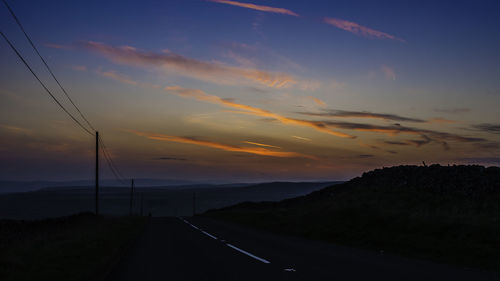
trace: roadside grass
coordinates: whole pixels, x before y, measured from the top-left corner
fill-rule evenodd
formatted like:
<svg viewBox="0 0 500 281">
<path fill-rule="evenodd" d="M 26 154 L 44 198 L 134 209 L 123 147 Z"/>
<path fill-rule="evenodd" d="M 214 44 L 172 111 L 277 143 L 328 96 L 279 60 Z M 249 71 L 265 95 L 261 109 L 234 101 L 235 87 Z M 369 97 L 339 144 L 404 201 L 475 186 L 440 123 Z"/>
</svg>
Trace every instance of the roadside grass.
<svg viewBox="0 0 500 281">
<path fill-rule="evenodd" d="M 127 248 L 142 231 L 148 219 L 141 217 L 97 217 L 89 212 L 67 217 L 34 221 L 27 221 L 5 220 L 0 221 L 0 280 L 5 281 L 14 280 L 18 281 L 31 280 L 49 280 L 53 281 L 62 280 L 66 281 L 79 280 L 101 280 L 112 266 L 116 263 Z"/>
</svg>

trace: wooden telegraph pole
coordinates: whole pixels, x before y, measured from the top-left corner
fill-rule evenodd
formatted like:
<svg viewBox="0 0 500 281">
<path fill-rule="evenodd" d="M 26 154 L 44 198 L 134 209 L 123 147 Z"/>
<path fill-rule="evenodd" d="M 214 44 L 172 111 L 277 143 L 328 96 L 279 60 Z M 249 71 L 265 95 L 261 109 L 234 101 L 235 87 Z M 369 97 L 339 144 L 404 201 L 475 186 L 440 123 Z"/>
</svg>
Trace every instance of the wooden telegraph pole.
<svg viewBox="0 0 500 281">
<path fill-rule="evenodd" d="M 130 216 L 132 216 L 133 212 L 133 201 L 134 185 L 134 179 L 132 179 L 131 182 L 130 200 Z"/>
<path fill-rule="evenodd" d="M 96 215 L 99 215 L 99 134 L 96 130 L 95 137 L 96 135 L 96 166 L 95 185 L 95 211 Z"/>
</svg>

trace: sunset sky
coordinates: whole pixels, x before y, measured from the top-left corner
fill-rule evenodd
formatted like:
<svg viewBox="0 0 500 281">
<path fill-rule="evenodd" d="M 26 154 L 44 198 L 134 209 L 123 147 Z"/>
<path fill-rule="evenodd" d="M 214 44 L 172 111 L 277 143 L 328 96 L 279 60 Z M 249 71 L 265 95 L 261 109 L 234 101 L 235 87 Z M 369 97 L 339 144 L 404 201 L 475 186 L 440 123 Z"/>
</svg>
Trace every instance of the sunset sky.
<svg viewBox="0 0 500 281">
<path fill-rule="evenodd" d="M 127 177 L 181 179 L 216 182 L 285 180 L 344 180 L 377 167 L 420 163 L 500 165 L 500 29 L 499 4 L 495 1 L 258 1 L 201 0 L 155 1 L 19 1 L 8 2 L 62 84 L 103 138 L 115 163 Z M 94 170 L 94 139 L 75 124 L 49 97 L 4 40 L 0 37 L 0 180 L 51 180 L 92 179 Z M 62 103 L 76 113 L 43 66 L 2 2 L 0 8 L 0 27 Z M 103 178 L 113 177 L 103 162 Z"/>
</svg>

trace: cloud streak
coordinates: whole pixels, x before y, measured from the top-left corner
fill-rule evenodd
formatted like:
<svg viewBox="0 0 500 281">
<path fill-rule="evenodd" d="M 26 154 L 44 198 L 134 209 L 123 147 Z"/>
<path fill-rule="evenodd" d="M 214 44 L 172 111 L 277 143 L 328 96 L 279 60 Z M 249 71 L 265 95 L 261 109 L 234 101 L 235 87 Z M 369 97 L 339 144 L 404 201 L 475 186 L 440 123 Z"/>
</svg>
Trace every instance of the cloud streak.
<svg viewBox="0 0 500 281">
<path fill-rule="evenodd" d="M 267 147 L 279 149 L 281 149 L 281 147 L 267 144 L 260 143 L 248 141 L 244 141 L 243 143 L 245 143 L 258 146 Z"/>
<path fill-rule="evenodd" d="M 180 75 L 219 84 L 229 84 L 254 83 L 273 88 L 286 88 L 298 82 L 293 76 L 283 73 L 265 71 L 253 68 L 236 67 L 216 62 L 203 61 L 187 57 L 167 51 L 161 53 L 145 52 L 129 46 L 116 47 L 92 41 L 86 42 L 81 42 L 80 46 L 109 58 L 113 62 L 121 64 L 144 67 L 154 66 L 162 68 L 168 71 L 172 71 Z"/>
<path fill-rule="evenodd" d="M 346 118 L 358 118 L 379 119 L 393 121 L 422 123 L 426 122 L 425 120 L 414 118 L 401 116 L 392 114 L 378 113 L 374 113 L 366 111 L 355 111 L 333 110 L 324 110 L 320 113 L 310 112 L 297 112 L 300 114 L 311 116 L 329 117 Z"/>
<path fill-rule="evenodd" d="M 402 42 L 406 42 L 406 41 L 395 36 L 390 34 L 369 28 L 361 25 L 357 23 L 341 19 L 333 18 L 329 18 L 327 17 L 322 20 L 328 24 L 357 35 L 369 38 L 382 39 L 394 40 Z"/>
<path fill-rule="evenodd" d="M 305 137 L 297 136 L 292 136 L 293 138 L 305 141 L 313 141 L 310 139 Z"/>
<path fill-rule="evenodd" d="M 139 82 L 136 81 L 125 75 L 118 73 L 114 71 L 102 71 L 98 70 L 97 73 L 107 78 L 110 78 L 114 80 L 131 85 L 139 85 Z"/>
<path fill-rule="evenodd" d="M 471 109 L 469 108 L 437 108 L 433 111 L 439 112 L 451 114 L 456 114 L 467 113 L 471 111 Z"/>
<path fill-rule="evenodd" d="M 500 124 L 495 124 L 485 123 L 481 123 L 483 124 L 478 124 L 473 126 L 474 129 L 485 132 L 495 134 L 500 134 Z"/>
<path fill-rule="evenodd" d="M 208 94 L 201 90 L 185 88 L 178 86 L 170 86 L 165 88 L 167 92 L 186 98 L 192 98 L 197 100 L 220 105 L 240 110 L 242 111 L 238 113 L 248 114 L 272 119 L 288 125 L 303 126 L 313 128 L 321 132 L 339 137 L 350 138 L 355 138 L 354 136 L 344 133 L 335 131 L 327 127 L 323 122 L 303 120 L 286 117 L 266 110 L 234 102 L 232 99 L 224 99 L 217 96 Z"/>
<path fill-rule="evenodd" d="M 171 86 L 165 88 L 168 92 L 182 97 L 194 99 L 240 110 L 234 113 L 248 114 L 263 117 L 289 125 L 309 127 L 321 132 L 340 137 L 355 139 L 356 136 L 337 131 L 337 129 L 386 134 L 392 136 L 401 134 L 418 135 L 421 139 L 407 141 L 407 142 L 418 147 L 432 142 L 436 142 L 442 145 L 444 149 L 449 149 L 448 141 L 466 143 L 477 143 L 487 141 L 482 138 L 468 137 L 455 134 L 431 130 L 402 126 L 398 124 L 388 125 L 379 125 L 323 120 L 306 120 L 291 118 L 262 109 L 234 102 L 232 99 L 223 99 L 217 96 L 208 94 L 201 90 L 184 88 L 179 86 Z M 393 118 L 408 119 L 408 118 L 395 115 L 391 116 L 386 116 L 382 114 L 375 114 L 375 118 Z M 426 121 L 416 119 L 409 119 L 419 122 L 425 123 Z"/>
<path fill-rule="evenodd" d="M 296 13 L 290 10 L 283 8 L 272 7 L 268 6 L 258 5 L 250 3 L 239 2 L 235 1 L 225 0 L 209 0 L 212 2 L 231 5 L 244 8 L 256 10 L 264 12 L 283 14 L 293 16 L 299 17 L 300 16 Z"/>
<path fill-rule="evenodd" d="M 323 107 L 324 107 L 328 105 L 322 100 L 318 98 L 311 96 L 308 97 L 313 100 L 317 105 Z"/>
<path fill-rule="evenodd" d="M 285 158 L 305 158 L 315 160 L 319 160 L 317 157 L 300 153 L 294 152 L 280 151 L 276 151 L 265 148 L 259 147 L 246 147 L 231 145 L 215 142 L 203 140 L 196 139 L 191 137 L 184 137 L 165 135 L 163 134 L 149 133 L 132 130 L 128 130 L 138 136 L 142 136 L 154 140 L 165 141 L 189 144 L 213 148 L 226 151 L 235 152 L 240 152 L 264 156 L 276 157 Z"/>
</svg>

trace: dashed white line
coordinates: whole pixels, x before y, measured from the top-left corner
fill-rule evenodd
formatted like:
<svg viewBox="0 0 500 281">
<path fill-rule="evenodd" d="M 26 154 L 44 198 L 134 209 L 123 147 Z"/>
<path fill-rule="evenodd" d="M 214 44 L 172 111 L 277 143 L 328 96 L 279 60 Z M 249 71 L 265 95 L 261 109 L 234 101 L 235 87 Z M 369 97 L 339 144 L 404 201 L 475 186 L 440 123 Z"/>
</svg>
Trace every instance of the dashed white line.
<svg viewBox="0 0 500 281">
<path fill-rule="evenodd" d="M 200 230 L 202 233 L 216 240 L 218 239 L 218 238 L 205 231 L 201 230 Z"/>
<path fill-rule="evenodd" d="M 261 258 L 252 254 L 233 245 L 228 243 L 227 244 L 225 240 L 219 240 L 218 238 L 211 234 L 199 228 L 192 224 L 188 221 L 184 219 L 182 219 L 185 223 L 198 230 L 204 234 L 216 240 L 218 240 L 222 242 L 227 246 L 237 251 L 255 259 L 261 262 L 268 264 L 270 263 L 268 260 Z M 291 270 L 295 271 L 294 269 Z"/>
<path fill-rule="evenodd" d="M 268 264 L 270 263 L 269 261 L 254 255 L 250 253 L 235 246 L 228 243 L 226 243 L 226 245 L 242 253 L 251 257 L 264 263 Z"/>
</svg>

